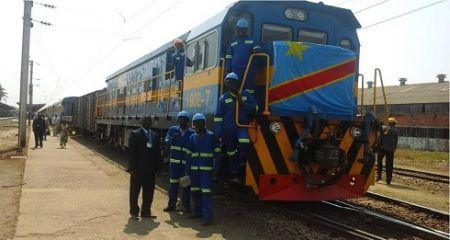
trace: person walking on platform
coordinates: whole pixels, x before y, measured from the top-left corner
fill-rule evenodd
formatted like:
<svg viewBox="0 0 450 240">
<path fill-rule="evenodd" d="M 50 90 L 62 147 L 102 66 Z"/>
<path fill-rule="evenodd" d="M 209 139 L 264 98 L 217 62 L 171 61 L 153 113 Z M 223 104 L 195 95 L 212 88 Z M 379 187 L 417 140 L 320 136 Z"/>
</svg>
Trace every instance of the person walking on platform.
<svg viewBox="0 0 450 240">
<path fill-rule="evenodd" d="M 381 138 L 379 144 L 379 150 L 377 156 L 377 181 L 381 180 L 383 166 L 382 163 L 383 158 L 386 157 L 386 182 L 389 186 L 392 180 L 393 167 L 394 153 L 397 147 L 398 139 L 398 131 L 396 127 L 397 120 L 391 117 L 388 120 L 389 125 L 386 130 L 382 133 Z"/>
<path fill-rule="evenodd" d="M 250 140 L 248 133 L 247 128 L 239 127 L 236 123 L 235 115 L 236 113 L 236 106 L 239 106 L 238 118 L 239 124 L 245 125 L 249 124 L 249 114 L 254 113 L 258 111 L 258 106 L 252 95 L 247 91 L 239 92 L 240 81 L 237 74 L 233 73 L 226 74 L 225 83 L 227 90 L 219 99 L 214 119 L 215 125 L 215 132 L 224 142 L 232 176 L 232 183 L 238 183 L 241 181 L 240 166 L 245 166 Z"/>
<path fill-rule="evenodd" d="M 177 80 L 183 80 L 184 78 L 184 69 L 186 65 L 188 66 L 192 66 L 192 61 L 187 57 L 186 56 L 184 50 L 184 44 L 182 40 L 178 39 L 174 40 L 174 45 L 176 49 L 176 51 L 171 57 L 171 62 L 174 66 L 175 78 Z"/>
<path fill-rule="evenodd" d="M 249 36 L 247 33 L 249 26 L 249 22 L 245 19 L 238 19 L 236 26 L 236 38 L 228 47 L 226 55 L 226 74 L 233 72 L 238 75 L 239 79 L 243 80 L 244 74 L 250 57 L 253 53 L 257 52 L 261 49 L 256 40 Z M 250 93 L 254 95 L 256 87 L 254 83 L 254 68 L 250 66 L 244 85 L 244 89 Z"/>
<path fill-rule="evenodd" d="M 170 178 L 169 197 L 168 204 L 164 211 L 167 212 L 175 210 L 177 201 L 178 193 L 180 182 L 180 178 L 184 176 L 186 172 L 186 151 L 188 142 L 191 136 L 194 132 L 194 130 L 188 127 L 189 119 L 190 117 L 188 112 L 183 110 L 179 112 L 177 117 L 179 125 L 170 127 L 168 131 L 166 136 L 165 141 L 170 147 L 170 163 L 169 174 Z M 184 187 L 182 195 L 182 204 L 186 213 L 191 211 L 190 203 L 190 187 Z"/>
<path fill-rule="evenodd" d="M 62 127 L 61 126 L 60 141 L 60 147 L 62 148 L 66 148 L 66 143 L 67 145 L 68 139 L 69 131 L 67 123 L 61 123 Z"/>
<path fill-rule="evenodd" d="M 43 136 L 43 140 L 47 141 L 47 136 L 49 132 L 49 123 L 48 118 L 46 113 L 44 116 L 43 114 L 44 125 Z"/>
<path fill-rule="evenodd" d="M 133 219 L 137 219 L 140 211 L 141 218 L 157 218 L 151 215 L 151 207 L 153 199 L 155 184 L 155 174 L 159 171 L 162 160 L 161 156 L 160 139 L 159 135 L 150 129 L 152 122 L 150 117 L 144 117 L 141 123 L 142 127 L 132 132 L 129 138 L 129 166 L 128 171 L 130 174 L 130 196 L 129 200 L 130 206 L 130 214 Z M 142 204 L 140 209 L 138 205 L 138 200 L 141 189 L 142 189 Z"/>
<path fill-rule="evenodd" d="M 32 128 L 34 133 L 35 141 L 35 145 L 34 149 L 39 148 L 37 147 L 43 148 L 43 135 L 45 127 L 45 124 L 41 114 L 37 114 L 37 116 L 33 121 Z"/>
<path fill-rule="evenodd" d="M 212 179 L 219 168 L 221 150 L 219 146 L 219 142 L 214 133 L 206 129 L 206 117 L 202 114 L 198 113 L 193 116 L 193 124 L 196 131 L 190 138 L 188 144 L 187 153 L 189 156 L 187 163 L 189 167 L 189 174 L 191 181 L 191 192 L 194 202 L 194 212 L 189 218 L 203 218 L 202 226 L 212 225 Z"/>
</svg>

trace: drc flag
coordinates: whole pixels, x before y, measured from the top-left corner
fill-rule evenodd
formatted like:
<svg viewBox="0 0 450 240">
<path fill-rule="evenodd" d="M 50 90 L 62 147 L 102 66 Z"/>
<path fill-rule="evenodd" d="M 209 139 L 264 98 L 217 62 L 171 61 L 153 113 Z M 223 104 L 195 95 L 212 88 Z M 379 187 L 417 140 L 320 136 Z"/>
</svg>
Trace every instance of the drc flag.
<svg viewBox="0 0 450 240">
<path fill-rule="evenodd" d="M 273 44 L 273 76 L 269 88 L 269 101 L 270 112 L 275 115 L 286 116 L 305 116 L 312 105 L 314 106 L 320 118 L 327 119 L 333 118 L 350 120 L 356 115 L 356 100 L 354 95 L 356 64 L 355 54 L 350 50 L 345 49 L 334 46 L 297 42 L 276 41 Z"/>
</svg>

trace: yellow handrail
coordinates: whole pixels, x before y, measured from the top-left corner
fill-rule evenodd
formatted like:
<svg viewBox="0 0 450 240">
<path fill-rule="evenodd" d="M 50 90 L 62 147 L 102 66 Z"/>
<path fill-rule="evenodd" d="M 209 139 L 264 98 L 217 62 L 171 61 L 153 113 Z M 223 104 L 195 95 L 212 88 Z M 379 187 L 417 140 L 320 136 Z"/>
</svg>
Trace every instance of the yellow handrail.
<svg viewBox="0 0 450 240">
<path fill-rule="evenodd" d="M 379 76 L 380 77 L 381 87 L 383 94 L 385 110 L 385 120 L 386 122 L 390 115 L 389 109 L 387 105 L 388 104 L 387 101 L 385 92 L 384 85 L 382 77 L 381 70 L 378 68 L 377 67 L 374 71 L 374 96 L 373 107 L 373 111 L 376 117 L 376 90 L 377 76 Z"/>
<path fill-rule="evenodd" d="M 361 101 L 360 108 L 361 116 L 363 116 L 363 108 L 364 104 L 363 106 L 364 100 L 364 83 L 365 83 L 364 79 L 364 75 L 362 74 L 358 74 L 358 79 L 359 81 L 360 76 L 361 78 Z M 360 81 L 356 82 L 358 83 Z"/>
<path fill-rule="evenodd" d="M 268 109 L 268 96 L 269 90 L 268 92 L 269 87 L 270 75 L 269 67 L 270 69 L 270 57 L 268 54 L 264 53 L 255 53 L 250 56 L 241 84 L 239 91 L 240 92 L 242 92 L 244 84 L 247 79 L 248 72 L 255 57 L 261 56 L 266 58 L 266 70 L 265 97 L 265 105 L 262 114 L 266 116 L 270 115 L 270 113 Z M 237 126 L 249 128 L 254 126 L 250 125 L 240 124 L 238 115 L 239 111 L 239 104 L 237 100 L 236 102 L 235 121 Z"/>
</svg>

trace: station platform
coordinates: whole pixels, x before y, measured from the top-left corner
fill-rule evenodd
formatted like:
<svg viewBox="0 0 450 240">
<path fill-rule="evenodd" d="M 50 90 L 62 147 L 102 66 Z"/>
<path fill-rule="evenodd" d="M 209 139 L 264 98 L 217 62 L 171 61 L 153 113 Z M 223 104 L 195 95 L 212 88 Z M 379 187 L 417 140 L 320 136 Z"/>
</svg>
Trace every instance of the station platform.
<svg viewBox="0 0 450 240">
<path fill-rule="evenodd" d="M 20 203 L 20 212 L 14 239 L 168 239 L 193 239 L 200 238 L 223 239 L 222 233 L 224 226 L 214 225 L 206 227 L 200 226 L 200 220 L 189 219 L 178 212 L 166 213 L 161 210 L 167 205 L 167 194 L 161 189 L 155 191 L 152 213 L 158 217 L 154 220 L 129 220 L 128 210 L 129 175 L 118 167 L 92 152 L 90 149 L 76 142 L 69 140 L 67 149 L 59 149 L 59 138 L 48 136 L 43 149 L 30 150 L 26 161 L 22 192 Z"/>
</svg>

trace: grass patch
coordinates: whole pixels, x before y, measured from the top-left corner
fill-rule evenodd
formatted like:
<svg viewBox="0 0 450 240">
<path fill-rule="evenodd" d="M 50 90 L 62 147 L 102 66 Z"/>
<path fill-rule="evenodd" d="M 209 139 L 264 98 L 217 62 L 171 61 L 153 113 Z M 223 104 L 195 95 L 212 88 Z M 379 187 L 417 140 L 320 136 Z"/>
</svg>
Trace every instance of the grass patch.
<svg viewBox="0 0 450 240">
<path fill-rule="evenodd" d="M 399 159 L 410 160 L 423 161 L 428 162 L 432 161 L 433 162 L 437 162 L 448 163 L 449 161 L 449 153 L 447 152 L 439 152 L 425 151 L 409 149 L 397 149 L 395 153 L 395 158 Z"/>
</svg>

